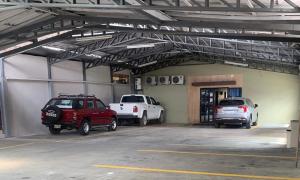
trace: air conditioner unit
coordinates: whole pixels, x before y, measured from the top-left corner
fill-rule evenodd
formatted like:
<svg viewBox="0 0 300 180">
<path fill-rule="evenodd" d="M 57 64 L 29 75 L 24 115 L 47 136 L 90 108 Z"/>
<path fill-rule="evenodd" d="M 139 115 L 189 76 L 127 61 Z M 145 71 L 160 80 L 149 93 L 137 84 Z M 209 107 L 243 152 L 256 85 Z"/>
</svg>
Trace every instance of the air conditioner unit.
<svg viewBox="0 0 300 180">
<path fill-rule="evenodd" d="M 184 76 L 182 75 L 175 75 L 171 76 L 171 84 L 176 85 L 183 85 L 184 83 Z"/>
<path fill-rule="evenodd" d="M 145 80 L 147 85 L 157 85 L 157 80 L 155 76 L 148 76 L 148 78 L 147 76 Z"/>
<path fill-rule="evenodd" d="M 168 76 L 159 76 L 158 79 L 158 83 L 161 85 L 169 85 L 170 83 L 170 77 Z"/>
</svg>

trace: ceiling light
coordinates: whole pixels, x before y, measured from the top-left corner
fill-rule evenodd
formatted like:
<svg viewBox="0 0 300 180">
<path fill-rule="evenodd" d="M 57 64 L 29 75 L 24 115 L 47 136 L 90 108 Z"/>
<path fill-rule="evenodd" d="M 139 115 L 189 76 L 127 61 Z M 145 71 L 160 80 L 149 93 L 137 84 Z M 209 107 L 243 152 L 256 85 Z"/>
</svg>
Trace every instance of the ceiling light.
<svg viewBox="0 0 300 180">
<path fill-rule="evenodd" d="M 152 65 L 157 63 L 157 61 L 153 61 L 151 62 L 139 65 L 138 66 L 139 68 L 147 66 Z"/>
<path fill-rule="evenodd" d="M 77 41 L 86 41 L 97 40 L 101 40 L 108 39 L 112 38 L 112 35 L 100 35 L 102 36 L 98 36 L 84 37 L 74 39 Z"/>
<path fill-rule="evenodd" d="M 65 51 L 65 49 L 55 47 L 47 46 L 42 46 L 42 48 L 43 48 L 55 51 Z"/>
<path fill-rule="evenodd" d="M 131 49 L 142 48 L 153 47 L 156 45 L 152 43 L 150 44 L 139 44 L 131 45 L 127 45 L 127 49 Z"/>
<path fill-rule="evenodd" d="M 244 63 L 240 63 L 229 61 L 224 61 L 224 64 L 234 65 L 237 66 L 248 67 L 249 65 Z"/>
</svg>

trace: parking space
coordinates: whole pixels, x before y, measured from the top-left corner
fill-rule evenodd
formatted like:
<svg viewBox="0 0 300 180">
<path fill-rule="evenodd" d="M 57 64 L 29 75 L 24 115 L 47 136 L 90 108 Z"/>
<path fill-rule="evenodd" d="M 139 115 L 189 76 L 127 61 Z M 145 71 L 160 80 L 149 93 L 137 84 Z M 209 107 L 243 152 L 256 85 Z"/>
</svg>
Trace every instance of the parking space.
<svg viewBox="0 0 300 180">
<path fill-rule="evenodd" d="M 277 128 L 255 128 L 250 130 L 233 128 L 224 128 L 218 129 L 193 126 L 184 127 L 180 126 L 173 127 L 153 125 L 146 127 L 122 127 L 114 132 L 108 132 L 104 130 L 92 131 L 91 135 L 82 137 L 75 132 L 63 132 L 58 136 L 45 135 L 16 138 L 2 139 L 0 151 L 0 179 L 155 179 L 272 179 L 299 179 L 299 170 L 295 169 L 295 150 L 285 148 L 285 129 Z"/>
</svg>

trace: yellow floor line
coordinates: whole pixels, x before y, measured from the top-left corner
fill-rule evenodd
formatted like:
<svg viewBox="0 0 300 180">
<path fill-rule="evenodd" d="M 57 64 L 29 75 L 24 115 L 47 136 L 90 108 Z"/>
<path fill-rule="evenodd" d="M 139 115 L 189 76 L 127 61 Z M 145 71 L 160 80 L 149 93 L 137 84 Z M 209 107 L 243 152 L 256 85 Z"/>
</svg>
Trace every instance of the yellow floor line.
<svg viewBox="0 0 300 180">
<path fill-rule="evenodd" d="M 17 145 L 8 146 L 4 147 L 1 147 L 0 150 L 5 149 L 7 149 L 12 148 L 25 146 L 35 144 L 34 142 L 30 143 L 25 143 Z"/>
<path fill-rule="evenodd" d="M 300 178 L 285 177 L 267 176 L 246 175 L 240 174 L 221 173 L 205 172 L 199 171 L 179 170 L 168 169 L 148 168 L 137 167 L 127 166 L 107 165 L 104 165 L 100 164 L 95 166 L 98 168 L 118 169 L 122 169 L 136 171 L 142 171 L 149 172 L 164 173 L 183 174 L 199 175 L 210 176 L 232 177 L 240 178 L 257 179 L 263 179 L 282 180 L 300 180 Z"/>
<path fill-rule="evenodd" d="M 295 158 L 296 157 L 282 156 L 273 156 L 263 155 L 245 154 L 239 154 L 221 153 L 217 153 L 195 152 L 180 151 L 162 150 L 136 150 L 139 152 L 159 153 L 168 153 L 183 154 L 200 155 L 218 156 L 224 156 L 241 157 L 247 157 L 262 158 L 266 158 L 283 159 L 289 159 L 294 160 Z"/>
</svg>

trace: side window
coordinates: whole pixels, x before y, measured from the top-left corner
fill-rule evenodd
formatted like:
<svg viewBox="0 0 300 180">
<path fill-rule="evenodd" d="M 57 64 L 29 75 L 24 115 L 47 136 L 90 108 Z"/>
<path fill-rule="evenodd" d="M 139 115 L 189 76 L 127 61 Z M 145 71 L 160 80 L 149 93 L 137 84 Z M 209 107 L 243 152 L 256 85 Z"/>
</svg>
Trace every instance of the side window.
<svg viewBox="0 0 300 180">
<path fill-rule="evenodd" d="M 150 98 L 153 105 L 157 104 L 157 103 L 154 98 L 150 97 L 152 98 Z"/>
<path fill-rule="evenodd" d="M 99 100 L 96 101 L 97 108 L 102 110 L 106 108 L 107 107 L 103 104 L 105 103 L 103 103 Z"/>
<path fill-rule="evenodd" d="M 75 100 L 73 104 L 73 108 L 78 109 L 83 109 L 84 105 L 84 101 L 82 100 Z"/>
<path fill-rule="evenodd" d="M 84 107 L 84 101 L 83 100 L 79 100 L 78 103 L 78 108 L 81 109 Z"/>
<path fill-rule="evenodd" d="M 90 109 L 94 109 L 95 108 L 94 101 L 92 100 L 88 100 L 87 103 L 88 107 L 86 108 Z"/>
<path fill-rule="evenodd" d="M 151 101 L 149 97 L 147 95 L 146 97 L 147 103 L 150 104 L 151 104 Z"/>
</svg>

